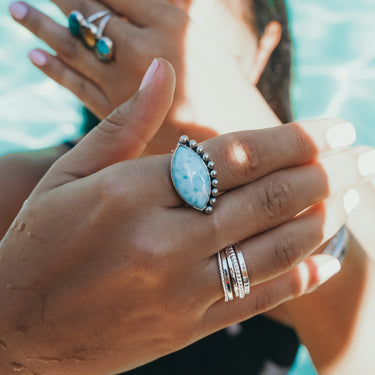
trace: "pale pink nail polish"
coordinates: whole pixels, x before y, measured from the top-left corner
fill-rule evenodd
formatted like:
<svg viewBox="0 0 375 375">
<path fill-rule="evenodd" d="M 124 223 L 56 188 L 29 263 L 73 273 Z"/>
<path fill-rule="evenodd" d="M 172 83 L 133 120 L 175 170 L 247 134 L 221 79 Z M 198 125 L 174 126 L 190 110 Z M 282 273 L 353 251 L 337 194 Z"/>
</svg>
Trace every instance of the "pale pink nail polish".
<svg viewBox="0 0 375 375">
<path fill-rule="evenodd" d="M 154 59 L 151 64 L 146 73 L 143 79 L 139 88 L 139 91 L 143 90 L 149 83 L 152 79 L 159 66 L 159 62 L 158 59 Z"/>
<path fill-rule="evenodd" d="M 41 67 L 47 64 L 47 59 L 46 55 L 42 52 L 38 50 L 31 50 L 28 55 L 31 61 L 37 66 Z"/>
<path fill-rule="evenodd" d="M 26 15 L 28 11 L 28 8 L 26 4 L 19 2 L 15 2 L 10 5 L 9 10 L 11 14 L 16 20 L 21 21 Z"/>
</svg>

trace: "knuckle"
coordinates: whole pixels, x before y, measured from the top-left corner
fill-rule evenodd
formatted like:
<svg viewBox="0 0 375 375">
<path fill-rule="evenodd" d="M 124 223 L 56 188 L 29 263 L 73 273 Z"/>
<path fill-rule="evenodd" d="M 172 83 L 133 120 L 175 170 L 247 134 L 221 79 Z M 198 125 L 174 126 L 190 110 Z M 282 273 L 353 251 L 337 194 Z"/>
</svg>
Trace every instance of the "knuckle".
<svg viewBox="0 0 375 375">
<path fill-rule="evenodd" d="M 285 237 L 280 240 L 275 238 L 273 255 L 272 260 L 273 268 L 278 271 L 285 270 L 283 271 L 290 269 L 295 264 L 299 257 L 297 251 L 297 247 L 295 241 L 291 238 Z"/>
<path fill-rule="evenodd" d="M 274 304 L 272 297 L 270 293 L 266 287 L 265 287 L 260 290 L 255 299 L 255 314 L 259 314 L 264 312 L 272 307 Z"/>
<path fill-rule="evenodd" d="M 100 179 L 97 187 L 100 195 L 100 202 L 102 202 L 102 206 L 107 210 L 111 210 L 119 204 L 120 200 L 124 195 L 123 188 L 118 182 L 117 178 L 112 174 L 107 173 L 102 175 Z"/>
<path fill-rule="evenodd" d="M 291 208 L 293 200 L 293 189 L 288 181 L 279 176 L 271 178 L 267 181 L 261 185 L 261 188 L 259 196 L 259 200 L 261 207 L 261 212 L 266 216 L 266 220 L 277 218 L 284 217 L 288 214 Z"/>
<path fill-rule="evenodd" d="M 313 157 L 315 148 L 311 139 L 308 134 L 303 131 L 300 127 L 295 124 L 289 124 L 289 130 L 291 133 L 293 141 L 293 146 L 297 153 L 302 158 L 307 160 Z"/>
<path fill-rule="evenodd" d="M 132 272 L 134 272 L 138 275 L 142 275 L 143 282 L 147 282 L 154 288 L 159 288 L 163 290 L 168 286 L 169 267 L 170 267 L 167 257 L 167 251 L 157 244 L 161 242 L 159 242 L 156 235 L 148 227 L 146 223 L 141 223 L 137 222 L 137 228 L 132 230 L 131 249 L 131 262 Z M 148 233 L 147 237 L 144 233 Z"/>
<path fill-rule="evenodd" d="M 59 50 L 58 52 L 61 57 L 66 60 L 70 61 L 74 61 L 76 58 L 78 53 L 77 48 L 78 50 L 78 43 L 76 39 L 74 38 L 67 38 L 60 42 Z"/>
<path fill-rule="evenodd" d="M 80 98 L 87 98 L 89 91 L 88 84 L 86 80 L 82 78 L 81 78 L 76 81 L 75 90 L 74 88 L 77 97 Z M 67 85 L 70 83 L 66 82 Z M 67 78 L 69 77 L 64 77 Z M 65 81 L 67 81 L 66 79 Z"/>
<path fill-rule="evenodd" d="M 122 130 L 123 128 L 127 126 L 128 122 L 127 116 L 125 115 L 124 110 L 121 109 L 121 107 L 117 107 L 107 118 L 100 123 L 97 127 L 100 131 L 108 135 L 111 135 L 116 134 Z"/>
<path fill-rule="evenodd" d="M 29 28 L 36 36 L 40 36 L 44 27 L 44 23 L 37 14 L 34 9 L 30 8 L 23 21 L 27 28 Z"/>
<path fill-rule="evenodd" d="M 228 143 L 224 150 L 225 165 L 231 172 L 236 178 L 247 179 L 258 170 L 261 168 L 261 162 L 260 151 L 254 139 L 250 138 L 251 137 L 245 139 L 237 137 L 233 135 L 233 137 Z"/>
</svg>

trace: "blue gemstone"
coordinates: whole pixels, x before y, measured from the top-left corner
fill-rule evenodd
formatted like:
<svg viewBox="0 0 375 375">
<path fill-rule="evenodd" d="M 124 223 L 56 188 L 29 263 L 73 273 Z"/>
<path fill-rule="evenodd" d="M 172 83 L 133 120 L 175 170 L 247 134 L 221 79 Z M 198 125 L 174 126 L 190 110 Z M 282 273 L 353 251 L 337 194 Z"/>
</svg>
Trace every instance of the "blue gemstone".
<svg viewBox="0 0 375 375">
<path fill-rule="evenodd" d="M 71 13 L 68 19 L 69 27 L 69 29 L 72 35 L 77 36 L 79 36 L 80 32 L 80 20 L 78 16 L 79 15 L 74 12 L 72 13 Z"/>
<path fill-rule="evenodd" d="M 196 152 L 186 146 L 180 145 L 175 152 L 172 161 L 172 179 L 175 187 L 180 196 L 186 203 L 195 208 L 201 210 L 205 209 L 209 201 L 211 193 L 211 181 L 208 169 L 204 162 Z"/>
<path fill-rule="evenodd" d="M 110 53 L 110 49 L 106 42 L 104 40 L 100 39 L 97 44 L 96 49 L 97 47 L 97 51 L 100 55 L 105 56 L 109 54 Z"/>
</svg>

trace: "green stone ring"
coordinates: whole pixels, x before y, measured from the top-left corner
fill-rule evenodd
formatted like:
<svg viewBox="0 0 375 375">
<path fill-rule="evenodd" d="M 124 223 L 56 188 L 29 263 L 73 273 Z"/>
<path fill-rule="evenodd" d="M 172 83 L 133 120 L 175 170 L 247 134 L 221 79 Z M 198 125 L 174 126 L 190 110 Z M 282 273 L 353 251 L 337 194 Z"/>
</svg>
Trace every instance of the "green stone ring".
<svg viewBox="0 0 375 375">
<path fill-rule="evenodd" d="M 181 198 L 190 206 L 207 214 L 212 214 L 216 202 L 216 198 L 219 193 L 218 186 L 219 182 L 217 178 L 217 172 L 215 169 L 215 163 L 210 158 L 208 154 L 204 152 L 203 147 L 198 145 L 195 140 L 191 140 L 186 136 L 182 136 L 178 143 L 171 162 L 171 177 L 174 187 Z"/>
</svg>

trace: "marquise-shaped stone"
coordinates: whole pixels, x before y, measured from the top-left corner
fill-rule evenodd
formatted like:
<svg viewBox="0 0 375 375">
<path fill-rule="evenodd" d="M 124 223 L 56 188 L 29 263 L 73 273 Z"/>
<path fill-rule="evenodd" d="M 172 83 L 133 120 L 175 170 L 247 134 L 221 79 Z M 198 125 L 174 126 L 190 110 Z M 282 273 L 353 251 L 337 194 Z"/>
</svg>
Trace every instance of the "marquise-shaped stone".
<svg viewBox="0 0 375 375">
<path fill-rule="evenodd" d="M 196 209 L 203 210 L 207 205 L 210 199 L 211 191 L 211 182 L 209 172 L 207 166 L 197 153 L 191 149 L 183 145 L 180 145 L 175 152 L 172 162 L 172 177 L 175 188 L 183 200 L 188 204 Z"/>
</svg>

